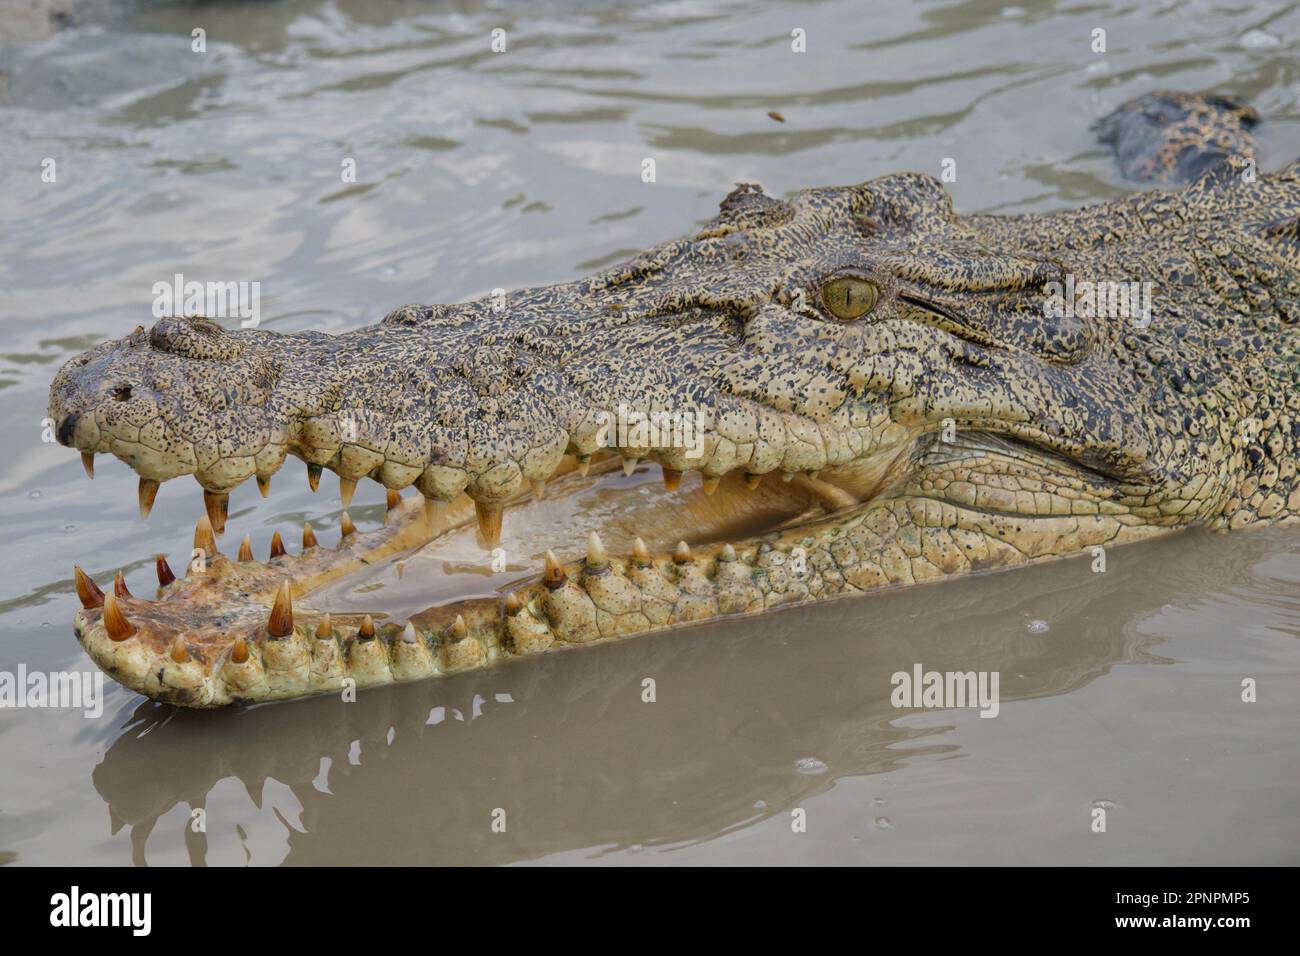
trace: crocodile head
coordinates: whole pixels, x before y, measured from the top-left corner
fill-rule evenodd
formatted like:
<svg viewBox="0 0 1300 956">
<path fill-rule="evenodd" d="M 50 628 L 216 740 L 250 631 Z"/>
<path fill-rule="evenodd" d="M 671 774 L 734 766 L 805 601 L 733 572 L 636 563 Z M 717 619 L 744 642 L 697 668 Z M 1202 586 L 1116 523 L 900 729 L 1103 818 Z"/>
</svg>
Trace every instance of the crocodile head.
<svg viewBox="0 0 1300 956">
<path fill-rule="evenodd" d="M 1197 523 L 1234 524 L 1294 513 L 1295 334 L 1286 331 L 1241 354 L 1239 329 L 1223 344 L 1220 292 L 1203 284 L 1185 234 L 1121 229 L 1175 194 L 1152 193 L 1063 217 L 958 217 L 937 180 L 904 173 L 850 187 L 803 190 L 782 201 L 744 184 L 723 200 L 719 215 L 692 237 L 660 245 L 613 269 L 572 283 L 491 296 L 467 305 L 401 307 L 378 324 L 339 335 L 225 329 L 205 319 L 172 317 L 72 359 L 54 379 L 49 409 L 60 441 L 87 457 L 110 452 L 140 473 L 143 512 L 163 481 L 191 473 L 205 490 L 189 574 L 178 580 L 160 557 L 157 598 L 134 598 L 119 577 L 107 598 L 78 568 L 78 635 L 95 661 L 125 684 L 158 699 L 202 707 L 430 676 L 547 648 L 1077 552 Z M 275 539 L 269 563 L 217 553 L 229 491 L 252 476 L 265 490 L 288 454 L 305 460 L 313 489 L 324 468 L 337 473 L 345 509 L 359 480 L 372 477 L 390 489 L 385 527 L 362 534 L 344 512 L 338 548 L 322 548 L 310 527 L 296 556 Z M 477 571 L 465 587 L 425 581 L 427 601 L 386 606 L 383 587 L 343 600 L 347 581 L 405 561 L 473 524 L 478 523 Z M 1085 282 L 1123 283 L 1124 301 L 1109 312 L 1086 302 Z M 483 585 L 488 550 L 502 544 L 512 566 Z M 636 480 L 642 460 L 662 467 L 663 491 Z M 515 562 L 545 554 L 545 572 L 525 576 Z M 1224 202 L 1211 213 L 1242 218 Z"/>
</svg>

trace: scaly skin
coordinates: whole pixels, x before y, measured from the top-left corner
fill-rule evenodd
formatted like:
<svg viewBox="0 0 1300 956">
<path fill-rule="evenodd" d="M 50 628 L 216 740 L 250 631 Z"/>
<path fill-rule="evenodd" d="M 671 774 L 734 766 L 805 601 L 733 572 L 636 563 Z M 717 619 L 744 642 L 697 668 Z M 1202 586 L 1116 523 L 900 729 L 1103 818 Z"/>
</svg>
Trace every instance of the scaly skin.
<svg viewBox="0 0 1300 956">
<path fill-rule="evenodd" d="M 850 187 L 804 190 L 782 202 L 744 185 L 724 199 L 719 216 L 693 237 L 657 246 L 620 267 L 574 282 L 461 305 L 399 308 L 378 324 L 341 335 L 225 330 L 203 319 L 169 318 L 72 359 L 55 378 L 50 407 L 61 441 L 89 455 L 112 452 L 140 473 L 145 504 L 163 479 L 195 474 L 208 507 L 195 538 L 206 559 L 178 581 L 162 571 L 156 600 L 134 599 L 120 582 L 106 600 L 80 574 L 76 632 L 93 659 L 120 682 L 156 699 L 199 708 L 418 679 L 569 645 L 1079 553 L 1198 525 L 1223 528 L 1300 520 L 1296 462 L 1300 433 L 1300 163 L 1271 176 L 1249 172 L 1253 114 L 1223 99 L 1160 95 L 1125 106 L 1104 127 L 1128 169 L 1197 180 L 1181 191 L 1150 191 L 1079 211 L 1040 216 L 956 216 L 939 182 L 905 173 Z M 495 544 L 504 507 L 602 456 L 601 414 L 619 409 L 700 413 L 704 454 L 673 447 L 618 447 L 623 459 L 658 461 L 670 486 L 689 470 L 731 495 L 776 472 L 821 504 L 793 526 L 667 554 L 609 555 L 594 534 L 585 559 L 548 566 L 500 598 L 454 600 L 397 623 L 333 615 L 311 602 L 324 583 L 413 550 L 476 513 L 485 543 Z M 392 490 L 386 527 L 321 548 L 309 534 L 299 556 L 232 560 L 217 554 L 209 523 L 222 530 L 228 491 L 251 476 L 265 483 L 290 454 L 339 474 L 345 507 L 357 479 L 372 477 Z M 1077 281 L 1151 282 L 1151 320 L 1046 314 L 1044 304 L 1071 273 Z"/>
</svg>

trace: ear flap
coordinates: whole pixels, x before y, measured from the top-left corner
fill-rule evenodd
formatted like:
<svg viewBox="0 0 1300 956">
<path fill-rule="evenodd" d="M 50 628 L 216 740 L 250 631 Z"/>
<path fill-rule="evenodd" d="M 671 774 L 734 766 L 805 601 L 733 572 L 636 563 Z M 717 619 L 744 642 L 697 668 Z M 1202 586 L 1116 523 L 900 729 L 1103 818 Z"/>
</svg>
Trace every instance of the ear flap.
<svg viewBox="0 0 1300 956">
<path fill-rule="evenodd" d="M 161 318 L 149 332 L 150 345 L 157 350 L 187 358 L 207 360 L 234 360 L 244 353 L 244 348 L 239 340 L 208 319 L 199 317 L 173 317 Z"/>
</svg>

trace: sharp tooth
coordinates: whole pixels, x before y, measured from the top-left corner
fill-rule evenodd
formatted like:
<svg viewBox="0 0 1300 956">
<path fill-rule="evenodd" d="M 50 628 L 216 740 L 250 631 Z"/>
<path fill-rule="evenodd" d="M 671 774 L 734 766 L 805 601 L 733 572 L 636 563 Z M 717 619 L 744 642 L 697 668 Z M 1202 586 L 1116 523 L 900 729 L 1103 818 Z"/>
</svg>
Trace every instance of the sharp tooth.
<svg viewBox="0 0 1300 956">
<path fill-rule="evenodd" d="M 287 553 L 280 534 L 277 530 L 273 534 L 270 546 L 270 559 L 285 556 Z"/>
<path fill-rule="evenodd" d="M 588 475 L 591 461 L 591 455 L 578 455 L 576 458 L 576 470 L 581 476 L 585 477 Z"/>
<path fill-rule="evenodd" d="M 485 547 L 491 549 L 496 548 L 500 541 L 504 507 L 500 502 L 483 502 L 475 501 L 475 508 L 479 531 Z"/>
<path fill-rule="evenodd" d="M 331 619 L 327 611 L 321 618 L 318 623 L 315 633 L 316 640 L 327 640 L 333 637 Z"/>
<path fill-rule="evenodd" d="M 345 478 L 340 475 L 340 496 L 344 510 L 349 508 L 357 486 L 356 480 Z"/>
<path fill-rule="evenodd" d="M 119 570 L 116 574 L 114 580 L 114 592 L 117 597 L 122 598 L 131 598 L 133 597 L 126 584 L 123 571 Z"/>
<path fill-rule="evenodd" d="M 316 492 L 318 488 L 322 472 L 322 466 L 317 464 L 307 463 L 307 473 L 309 485 L 312 491 Z"/>
<path fill-rule="evenodd" d="M 317 546 L 318 542 L 310 523 L 304 523 L 302 537 L 302 546 L 303 550 Z"/>
<path fill-rule="evenodd" d="M 189 658 L 188 650 L 185 644 L 183 637 L 178 636 L 173 643 L 170 654 L 171 659 L 177 663 L 185 663 Z"/>
<path fill-rule="evenodd" d="M 650 565 L 650 557 L 647 546 L 642 538 L 638 537 L 634 540 L 632 554 L 633 563 L 640 567 L 644 567 Z"/>
<path fill-rule="evenodd" d="M 160 484 L 157 480 L 141 477 L 138 486 L 139 513 L 142 519 L 147 518 L 153 506 Z"/>
<path fill-rule="evenodd" d="M 594 570 L 605 569 L 608 565 L 607 554 L 599 535 L 593 531 L 589 534 L 586 561 L 586 566 Z"/>
<path fill-rule="evenodd" d="M 531 484 L 532 492 L 534 499 L 541 499 L 545 492 L 546 484 L 545 480 L 539 479 L 532 479 Z"/>
<path fill-rule="evenodd" d="M 345 510 L 341 515 L 340 520 L 340 529 L 342 537 L 346 538 L 357 533 L 357 529 L 349 515 Z"/>
<path fill-rule="evenodd" d="M 682 472 L 675 470 L 664 468 L 662 476 L 664 488 L 670 492 L 676 491 L 679 487 L 682 476 Z"/>
<path fill-rule="evenodd" d="M 373 621 L 370 615 L 365 615 L 358 629 L 357 638 L 364 641 L 372 640 L 375 636 L 375 630 Z"/>
<path fill-rule="evenodd" d="M 241 664 L 247 662 L 249 655 L 249 650 L 246 642 L 242 637 L 236 639 L 232 648 L 230 660 L 236 664 Z"/>
<path fill-rule="evenodd" d="M 251 547 L 251 535 L 246 535 L 242 541 L 238 553 L 238 561 L 243 562 L 253 561 L 254 557 Z"/>
<path fill-rule="evenodd" d="M 223 534 L 228 513 L 229 495 L 223 492 L 212 492 L 205 489 L 203 493 L 205 508 L 214 531 L 218 535 Z"/>
<path fill-rule="evenodd" d="M 81 452 L 81 459 L 84 469 L 88 477 L 93 480 L 94 476 L 94 452 Z"/>
<path fill-rule="evenodd" d="M 784 482 L 788 482 L 792 481 L 796 474 L 792 471 L 783 471 L 781 474 L 781 480 Z"/>
<path fill-rule="evenodd" d="M 214 557 L 217 552 L 216 544 L 211 523 L 208 517 L 205 513 L 196 524 L 193 547 L 204 550 L 208 558 Z"/>
<path fill-rule="evenodd" d="M 269 495 L 271 477 L 258 475 L 256 478 L 258 488 L 262 497 L 265 498 Z"/>
<path fill-rule="evenodd" d="M 278 590 L 270 613 L 267 625 L 267 633 L 274 638 L 281 638 L 290 634 L 293 628 L 293 617 L 291 591 L 288 581 L 284 581 Z"/>
<path fill-rule="evenodd" d="M 759 474 L 745 474 L 745 481 L 746 485 L 749 490 L 754 490 L 758 488 L 762 480 L 763 476 Z"/>
<path fill-rule="evenodd" d="M 175 576 L 168 564 L 164 555 L 158 554 L 156 557 L 156 571 L 159 584 L 160 587 L 165 587 L 176 580 Z"/>
<path fill-rule="evenodd" d="M 716 491 L 720 482 L 720 478 L 715 476 L 703 478 L 702 489 L 705 495 L 713 495 Z"/>
<path fill-rule="evenodd" d="M 416 644 L 418 641 L 418 635 L 412 622 L 409 621 L 401 633 L 401 640 L 408 644 Z"/>
<path fill-rule="evenodd" d="M 733 562 L 737 560 L 737 556 L 733 545 L 726 543 L 718 557 L 718 560 L 724 562 Z"/>
<path fill-rule="evenodd" d="M 426 497 L 423 504 L 424 514 L 424 520 L 431 525 L 442 516 L 445 510 L 446 502 L 436 499 Z"/>
<path fill-rule="evenodd" d="M 692 559 L 691 549 L 685 541 L 680 541 L 677 546 L 674 552 L 673 557 L 674 562 L 680 564 L 689 563 Z"/>
<path fill-rule="evenodd" d="M 103 622 L 106 632 L 112 641 L 122 641 L 136 633 L 136 629 L 127 619 L 118 605 L 116 595 L 110 593 L 104 597 Z"/>
<path fill-rule="evenodd" d="M 633 457 L 623 457 L 622 466 L 625 476 L 631 476 L 634 472 L 639 463 L 640 459 Z"/>
<path fill-rule="evenodd" d="M 468 631 L 466 623 L 462 615 L 458 614 L 449 628 L 448 635 L 452 642 L 458 642 L 468 636 Z"/>
<path fill-rule="evenodd" d="M 543 583 L 548 589 L 555 590 L 564 585 L 567 579 L 565 570 L 552 550 L 548 550 L 545 555 L 545 570 L 543 578 Z"/>
<path fill-rule="evenodd" d="M 394 489 L 387 489 L 386 496 L 386 510 L 391 511 L 401 503 L 401 496 L 400 492 Z"/>
<path fill-rule="evenodd" d="M 104 602 L 104 594 L 95 583 L 80 567 L 74 565 L 74 575 L 77 594 L 84 608 L 91 609 L 103 606 Z"/>
<path fill-rule="evenodd" d="M 506 613 L 513 616 L 521 611 L 523 607 L 523 603 L 516 593 L 512 591 L 506 594 L 504 603 Z"/>
</svg>

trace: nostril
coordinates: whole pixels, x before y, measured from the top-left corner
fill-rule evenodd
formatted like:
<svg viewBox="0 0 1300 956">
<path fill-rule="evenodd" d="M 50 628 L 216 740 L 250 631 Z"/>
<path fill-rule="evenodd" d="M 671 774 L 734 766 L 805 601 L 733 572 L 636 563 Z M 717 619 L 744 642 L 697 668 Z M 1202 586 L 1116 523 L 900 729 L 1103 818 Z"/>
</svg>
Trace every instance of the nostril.
<svg viewBox="0 0 1300 956">
<path fill-rule="evenodd" d="M 76 414 L 69 414 L 63 419 L 58 428 L 56 436 L 58 442 L 65 446 L 71 447 L 72 443 L 72 439 L 78 420 Z"/>
<path fill-rule="evenodd" d="M 112 397 L 117 401 L 126 401 L 130 399 L 132 394 L 132 389 L 130 385 L 117 385 L 112 391 Z"/>
</svg>

